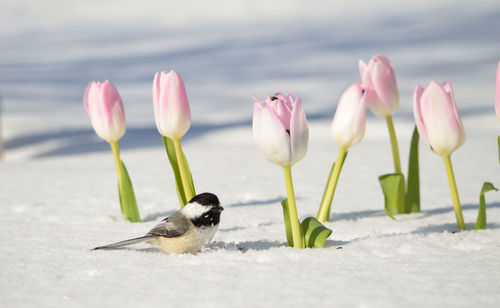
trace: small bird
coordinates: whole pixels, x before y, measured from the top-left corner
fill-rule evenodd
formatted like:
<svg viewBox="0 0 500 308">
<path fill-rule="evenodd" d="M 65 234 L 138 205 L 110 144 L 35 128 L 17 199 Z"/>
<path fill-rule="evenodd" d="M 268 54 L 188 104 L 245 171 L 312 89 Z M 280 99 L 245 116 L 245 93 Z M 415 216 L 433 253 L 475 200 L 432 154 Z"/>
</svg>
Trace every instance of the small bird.
<svg viewBox="0 0 500 308">
<path fill-rule="evenodd" d="M 185 206 L 170 216 L 164 219 L 161 223 L 157 225 L 144 236 L 127 240 L 104 246 L 97 247 L 92 250 L 103 249 L 113 249 L 142 242 L 153 243 L 168 254 L 195 253 L 202 247 L 211 241 L 218 229 L 220 219 L 220 215 L 223 210 L 216 195 L 209 193 L 201 193 L 192 198 Z"/>
</svg>

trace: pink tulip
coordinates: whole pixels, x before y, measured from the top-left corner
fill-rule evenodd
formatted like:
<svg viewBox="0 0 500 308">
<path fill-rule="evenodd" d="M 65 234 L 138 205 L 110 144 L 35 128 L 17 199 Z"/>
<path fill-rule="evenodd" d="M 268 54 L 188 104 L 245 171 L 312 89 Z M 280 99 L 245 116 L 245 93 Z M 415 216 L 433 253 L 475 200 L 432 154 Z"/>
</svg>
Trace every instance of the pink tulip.
<svg viewBox="0 0 500 308">
<path fill-rule="evenodd" d="M 169 72 L 156 73 L 153 82 L 153 101 L 155 120 L 158 130 L 162 135 L 174 139 L 181 139 L 190 127 L 191 119 L 190 108 L 184 84 L 182 78 L 173 70 Z"/>
<path fill-rule="evenodd" d="M 366 103 L 364 94 L 361 86 L 361 82 L 356 82 L 347 89 L 342 95 L 338 104 L 332 123 L 331 128 L 332 134 L 340 146 L 346 148 L 346 149 L 360 142 L 364 135 L 366 118 Z"/>
<path fill-rule="evenodd" d="M 495 104 L 495 108 L 497 116 L 500 120 L 500 61 L 499 61 L 496 74 L 496 89 Z"/>
<path fill-rule="evenodd" d="M 362 86 L 367 91 L 365 92 L 367 103 L 371 110 L 376 116 L 385 118 L 386 117 L 394 114 L 399 105 L 399 94 L 393 66 L 389 59 L 381 55 L 376 55 L 369 61 L 368 65 L 363 61 L 359 59 L 359 69 L 362 81 Z"/>
<path fill-rule="evenodd" d="M 124 135 L 126 127 L 124 110 L 121 98 L 117 90 L 113 84 L 107 80 L 103 83 L 92 81 L 89 83 L 85 91 L 84 98 L 84 106 L 89 115 L 93 127 L 98 136 L 109 142 L 114 142 L 119 140 Z"/>
<path fill-rule="evenodd" d="M 442 85 L 432 80 L 425 89 L 418 85 L 415 87 L 413 98 L 413 105 L 414 115 L 420 137 L 434 152 L 443 157 L 448 156 L 465 142 L 465 132 L 455 102 L 451 85 L 447 80 Z"/>
<path fill-rule="evenodd" d="M 302 159 L 305 155 L 307 151 L 309 131 L 307 122 L 302 102 L 298 96 L 295 100 L 291 94 L 285 95 L 278 93 L 272 97 L 268 97 L 264 102 L 254 96 L 253 130 L 254 138 L 258 147 L 269 161 L 284 167 L 290 166 Z"/>
</svg>

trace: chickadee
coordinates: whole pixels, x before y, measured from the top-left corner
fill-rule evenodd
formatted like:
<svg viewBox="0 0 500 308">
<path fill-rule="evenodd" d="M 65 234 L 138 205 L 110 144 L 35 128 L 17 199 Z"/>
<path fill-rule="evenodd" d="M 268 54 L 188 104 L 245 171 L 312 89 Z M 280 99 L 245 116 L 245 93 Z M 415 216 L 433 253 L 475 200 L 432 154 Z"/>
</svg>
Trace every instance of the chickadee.
<svg viewBox="0 0 500 308">
<path fill-rule="evenodd" d="M 220 215 L 223 210 L 216 195 L 209 193 L 201 193 L 192 198 L 184 207 L 165 219 L 161 223 L 157 225 L 144 236 L 127 240 L 104 246 L 94 248 L 94 250 L 99 249 L 112 249 L 142 242 L 152 243 L 158 246 L 168 254 L 195 253 L 212 239 L 218 229 L 220 219 Z"/>
</svg>

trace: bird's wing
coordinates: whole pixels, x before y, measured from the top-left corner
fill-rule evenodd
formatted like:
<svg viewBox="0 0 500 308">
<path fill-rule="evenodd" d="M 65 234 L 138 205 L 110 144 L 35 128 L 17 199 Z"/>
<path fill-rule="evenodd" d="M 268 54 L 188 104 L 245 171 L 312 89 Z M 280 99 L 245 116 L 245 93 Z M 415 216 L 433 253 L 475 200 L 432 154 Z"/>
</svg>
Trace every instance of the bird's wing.
<svg viewBox="0 0 500 308">
<path fill-rule="evenodd" d="M 160 236 L 169 238 L 178 237 L 184 234 L 188 231 L 190 221 L 184 216 L 179 213 L 176 213 L 171 216 L 167 218 L 162 222 L 154 227 L 153 229 L 148 232 L 148 236 L 154 235 L 155 236 Z"/>
</svg>

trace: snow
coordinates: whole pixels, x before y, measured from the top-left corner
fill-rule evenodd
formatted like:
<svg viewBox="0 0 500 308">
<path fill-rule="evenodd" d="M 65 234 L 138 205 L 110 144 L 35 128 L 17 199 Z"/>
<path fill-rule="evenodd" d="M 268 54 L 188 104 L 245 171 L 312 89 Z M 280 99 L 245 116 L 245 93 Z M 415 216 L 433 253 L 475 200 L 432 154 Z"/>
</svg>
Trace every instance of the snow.
<svg viewBox="0 0 500 308">
<path fill-rule="evenodd" d="M 495 67 L 500 59 L 500 5 L 495 1 L 425 1 L 401 5 L 394 1 L 371 2 L 309 1 L 228 1 L 194 2 L 141 1 L 141 5 L 119 1 L 53 1 L 3 0 L 0 6 L 0 93 L 3 99 L 2 130 L 6 149 L 0 167 L 0 297 L 3 307 L 115 307 L 198 306 L 263 307 L 293 305 L 378 307 L 465 306 L 496 307 L 500 301 L 500 193 L 486 193 L 488 230 L 472 231 L 476 219 L 479 191 L 484 180 L 500 186 L 496 140 L 500 127 L 493 108 Z M 334 200 L 332 221 L 325 224 L 334 231 L 325 249 L 294 250 L 286 245 L 280 200 L 286 196 L 281 168 L 268 163 L 256 149 L 251 132 L 252 95 L 263 97 L 276 91 L 290 91 L 303 99 L 310 126 L 309 154 L 292 169 L 300 217 L 315 216 L 328 172 L 338 150 L 328 128 L 341 91 L 358 79 L 357 59 L 367 60 L 377 52 L 388 56 L 395 65 L 402 103 L 394 118 L 405 170 L 412 130 L 411 95 L 416 82 L 424 86 L 431 80 L 451 80 L 468 139 L 452 158 L 468 231 L 458 233 L 442 159 L 420 145 L 422 214 L 397 215 L 395 221 L 385 216 L 377 176 L 393 169 L 385 122 L 369 114 L 365 139 L 349 151 Z M 183 76 L 192 107 L 193 125 L 183 141 L 198 192 L 216 192 L 225 208 L 215 240 L 196 255 L 167 255 L 152 246 L 140 245 L 113 251 L 89 251 L 94 247 L 145 234 L 164 217 L 179 209 L 173 176 L 152 116 L 151 87 L 154 72 L 173 68 Z M 122 157 L 130 173 L 144 222 L 132 224 L 120 218 L 114 166 L 108 145 L 94 134 L 82 105 L 82 94 L 89 80 L 111 79 L 122 94 L 127 114 L 128 130 L 121 143 Z"/>
</svg>

